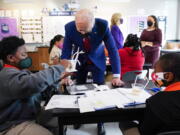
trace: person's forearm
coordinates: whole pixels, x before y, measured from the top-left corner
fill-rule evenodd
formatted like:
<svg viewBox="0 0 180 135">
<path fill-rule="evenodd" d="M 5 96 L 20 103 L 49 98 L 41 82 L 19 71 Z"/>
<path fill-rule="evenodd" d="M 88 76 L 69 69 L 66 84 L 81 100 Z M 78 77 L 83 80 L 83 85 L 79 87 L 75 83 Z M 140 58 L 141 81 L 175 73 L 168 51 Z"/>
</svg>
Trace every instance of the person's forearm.
<svg viewBox="0 0 180 135">
<path fill-rule="evenodd" d="M 153 46 L 153 42 L 146 42 L 144 43 L 148 46 Z"/>
<path fill-rule="evenodd" d="M 149 46 L 153 46 L 153 42 L 141 41 L 141 43 L 142 47 Z"/>
</svg>

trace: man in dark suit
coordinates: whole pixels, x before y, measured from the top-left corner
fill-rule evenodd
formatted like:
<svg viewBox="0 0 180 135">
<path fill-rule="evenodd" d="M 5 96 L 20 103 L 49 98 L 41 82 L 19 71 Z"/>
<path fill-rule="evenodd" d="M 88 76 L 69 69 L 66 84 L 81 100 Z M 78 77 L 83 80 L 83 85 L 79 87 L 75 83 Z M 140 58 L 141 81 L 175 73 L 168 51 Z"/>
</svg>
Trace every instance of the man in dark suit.
<svg viewBox="0 0 180 135">
<path fill-rule="evenodd" d="M 112 67 L 113 77 L 112 81 L 112 85 L 116 86 L 120 86 L 124 84 L 123 83 L 120 79 L 120 60 L 119 55 L 112 36 L 109 30 L 107 21 L 102 19 L 95 19 L 93 13 L 86 9 L 81 9 L 83 10 L 78 11 L 75 16 L 75 21 L 69 22 L 69 23 L 65 25 L 65 37 L 64 42 L 61 59 L 70 59 L 72 55 L 72 51 L 76 52 L 78 48 L 84 52 L 86 53 L 84 53 L 79 56 L 80 65 L 77 65 L 77 71 L 76 78 L 77 84 L 85 84 L 86 82 L 87 77 L 87 73 L 90 72 L 92 73 L 92 78 L 94 83 L 101 84 L 103 84 L 105 79 L 104 78 L 104 74 L 106 67 L 106 63 L 104 51 L 104 48 L 103 41 L 109 53 L 110 60 Z M 102 135 L 106 133 L 102 130 L 102 128 L 101 124 L 98 124 L 98 134 Z"/>
<path fill-rule="evenodd" d="M 107 21 L 102 19 L 95 19 L 93 15 L 90 11 L 86 9 L 82 9 L 76 13 L 75 20 L 65 25 L 65 37 L 64 42 L 61 59 L 70 59 L 72 54 L 72 49 L 74 46 L 74 53 L 79 48 L 85 52 L 86 53 L 79 55 L 79 60 L 81 64 L 77 66 L 77 83 L 81 84 L 86 83 L 87 74 L 89 71 L 92 72 L 93 82 L 99 84 L 103 84 L 104 82 L 104 72 L 106 68 L 106 64 L 104 50 L 104 46 L 102 42 L 104 42 L 105 45 L 108 51 L 112 68 L 113 75 L 112 84 L 116 86 L 120 86 L 124 83 L 120 80 L 120 60 L 117 49 L 114 42 L 113 38 L 109 30 Z"/>
</svg>

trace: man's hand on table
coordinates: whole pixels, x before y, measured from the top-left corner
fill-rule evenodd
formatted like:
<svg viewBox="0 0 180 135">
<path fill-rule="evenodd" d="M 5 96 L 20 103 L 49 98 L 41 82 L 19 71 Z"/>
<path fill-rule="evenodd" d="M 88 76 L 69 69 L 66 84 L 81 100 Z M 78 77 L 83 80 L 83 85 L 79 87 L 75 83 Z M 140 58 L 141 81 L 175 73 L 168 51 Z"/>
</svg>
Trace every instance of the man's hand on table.
<svg viewBox="0 0 180 135">
<path fill-rule="evenodd" d="M 113 77 L 112 81 L 111 81 L 113 86 L 118 87 L 125 85 L 123 84 L 125 83 L 121 80 L 120 79 L 119 77 Z"/>
</svg>

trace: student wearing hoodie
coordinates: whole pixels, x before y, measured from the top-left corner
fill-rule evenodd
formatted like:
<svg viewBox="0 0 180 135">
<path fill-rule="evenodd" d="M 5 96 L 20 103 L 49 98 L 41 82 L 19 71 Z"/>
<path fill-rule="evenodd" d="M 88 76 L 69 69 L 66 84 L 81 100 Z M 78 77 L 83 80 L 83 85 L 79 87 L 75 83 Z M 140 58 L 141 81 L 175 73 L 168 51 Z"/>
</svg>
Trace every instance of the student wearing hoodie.
<svg viewBox="0 0 180 135">
<path fill-rule="evenodd" d="M 143 52 L 141 48 L 141 44 L 138 37 L 136 36 L 138 35 L 129 34 L 127 37 L 126 42 L 125 40 L 124 46 L 123 48 L 119 50 L 119 54 L 121 59 L 121 75 L 125 74 L 127 72 L 137 70 L 142 70 L 143 68 L 144 62 L 145 60 Z"/>
</svg>

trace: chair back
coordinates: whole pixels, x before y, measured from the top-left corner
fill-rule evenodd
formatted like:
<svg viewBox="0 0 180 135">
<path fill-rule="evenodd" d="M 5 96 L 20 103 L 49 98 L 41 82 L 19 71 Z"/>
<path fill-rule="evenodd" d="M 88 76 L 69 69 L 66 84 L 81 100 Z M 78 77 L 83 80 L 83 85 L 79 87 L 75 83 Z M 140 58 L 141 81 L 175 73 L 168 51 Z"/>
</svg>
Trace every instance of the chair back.
<svg viewBox="0 0 180 135">
<path fill-rule="evenodd" d="M 134 81 L 137 75 L 143 72 L 140 70 L 134 70 L 136 71 L 131 71 L 127 72 L 122 76 L 122 80 L 126 82 L 130 81 Z"/>
</svg>

